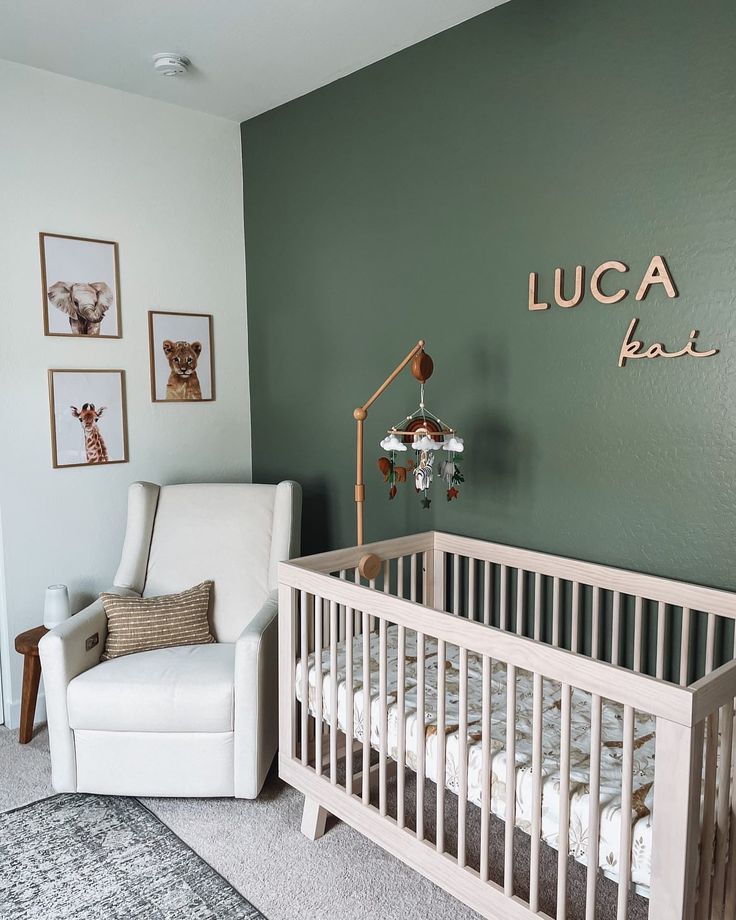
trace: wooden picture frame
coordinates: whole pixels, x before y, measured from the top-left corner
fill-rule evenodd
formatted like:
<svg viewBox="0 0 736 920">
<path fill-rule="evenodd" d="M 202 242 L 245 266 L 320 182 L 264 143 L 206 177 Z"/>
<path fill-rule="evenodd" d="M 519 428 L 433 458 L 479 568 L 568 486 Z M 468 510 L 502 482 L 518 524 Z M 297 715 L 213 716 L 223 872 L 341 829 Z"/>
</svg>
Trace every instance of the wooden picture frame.
<svg viewBox="0 0 736 920">
<path fill-rule="evenodd" d="M 153 310 L 148 312 L 150 381 L 152 402 L 209 402 L 215 400 L 215 388 L 213 314 Z"/>
<path fill-rule="evenodd" d="M 120 294 L 119 248 L 117 242 L 55 233 L 40 232 L 39 236 L 44 334 L 48 336 L 100 339 L 122 339 Z M 81 309 L 74 301 L 74 287 L 79 289 Z"/>
<path fill-rule="evenodd" d="M 128 445 L 126 385 L 125 371 L 121 369 L 81 369 L 55 368 L 48 371 L 52 464 L 54 469 L 124 463 L 129 462 Z M 96 460 L 91 458 L 100 451 L 99 440 L 102 440 L 108 459 Z M 106 416 L 104 426 L 96 425 L 104 412 Z M 81 422 L 82 432 L 74 430 Z M 111 379 L 106 380 L 96 375 L 105 375 Z M 64 415 L 67 404 L 70 414 Z M 92 374 L 94 382 L 88 379 Z M 89 413 L 95 413 L 94 419 Z"/>
</svg>

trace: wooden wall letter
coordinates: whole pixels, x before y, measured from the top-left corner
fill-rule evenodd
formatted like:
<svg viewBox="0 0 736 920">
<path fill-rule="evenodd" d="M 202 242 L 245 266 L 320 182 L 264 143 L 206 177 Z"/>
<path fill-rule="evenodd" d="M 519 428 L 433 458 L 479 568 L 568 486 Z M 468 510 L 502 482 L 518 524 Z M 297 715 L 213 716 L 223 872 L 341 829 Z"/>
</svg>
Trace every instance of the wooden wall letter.
<svg viewBox="0 0 736 920">
<path fill-rule="evenodd" d="M 641 341 L 633 338 L 639 319 L 634 317 L 630 323 L 626 333 L 620 350 L 618 364 L 620 368 L 625 366 L 627 360 L 636 359 L 677 358 L 685 356 L 696 358 L 710 357 L 718 353 L 718 349 L 714 348 L 703 351 L 697 351 L 696 341 L 699 334 L 698 330 L 691 330 L 688 341 L 684 347 L 676 351 L 668 351 L 661 342 L 656 342 L 648 347 Z"/>
<path fill-rule="evenodd" d="M 593 273 L 590 284 L 592 293 L 596 300 L 605 304 L 613 304 L 619 302 L 627 295 L 628 291 L 622 288 L 612 295 L 608 296 L 603 293 L 600 288 L 600 280 L 605 273 L 610 270 L 615 270 L 623 273 L 628 271 L 628 267 L 624 264 L 618 261 L 613 260 L 602 263 Z"/>
<path fill-rule="evenodd" d="M 654 284 L 658 283 L 663 285 L 669 298 L 676 298 L 678 295 L 673 280 L 663 257 L 659 256 L 654 256 L 651 261 L 635 297 L 636 301 L 641 301 L 646 297 L 650 287 Z"/>
<path fill-rule="evenodd" d="M 584 266 L 578 265 L 575 272 L 575 288 L 572 298 L 566 299 L 564 295 L 564 269 L 560 268 L 555 268 L 554 285 L 554 299 L 558 306 L 568 308 L 577 306 L 581 301 L 583 297 L 584 271 Z"/>
<path fill-rule="evenodd" d="M 537 302 L 537 289 L 538 279 L 536 271 L 529 274 L 529 288 L 528 307 L 530 311 L 537 310 L 544 310 L 549 309 L 550 304 L 545 302 Z"/>
</svg>

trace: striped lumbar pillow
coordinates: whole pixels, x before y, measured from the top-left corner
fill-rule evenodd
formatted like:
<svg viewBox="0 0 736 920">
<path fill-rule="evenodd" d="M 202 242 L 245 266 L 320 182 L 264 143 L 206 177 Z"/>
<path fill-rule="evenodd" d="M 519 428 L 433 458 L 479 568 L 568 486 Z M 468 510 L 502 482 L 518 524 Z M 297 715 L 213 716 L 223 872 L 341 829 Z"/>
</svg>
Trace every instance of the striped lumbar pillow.
<svg viewBox="0 0 736 920">
<path fill-rule="evenodd" d="M 180 593 L 148 598 L 128 597 L 107 593 L 100 594 L 108 621 L 108 634 L 101 660 L 107 660 L 142 651 L 166 647 L 212 643 L 216 641 L 210 632 L 208 614 L 212 581 L 206 581 Z"/>
</svg>

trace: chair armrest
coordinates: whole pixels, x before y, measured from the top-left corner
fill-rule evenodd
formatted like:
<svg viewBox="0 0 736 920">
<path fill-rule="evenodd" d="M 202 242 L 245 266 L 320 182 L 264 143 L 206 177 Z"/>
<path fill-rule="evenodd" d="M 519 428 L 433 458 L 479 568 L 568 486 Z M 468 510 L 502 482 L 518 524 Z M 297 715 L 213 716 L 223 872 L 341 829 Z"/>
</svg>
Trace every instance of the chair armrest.
<svg viewBox="0 0 736 920">
<path fill-rule="evenodd" d="M 278 612 L 278 593 L 274 591 L 268 595 L 266 600 L 258 612 L 243 630 L 237 640 L 236 651 L 248 649 L 257 655 L 265 632 L 274 620 Z"/>
<path fill-rule="evenodd" d="M 39 644 L 39 649 L 47 695 L 49 680 L 61 679 L 66 685 L 75 677 L 98 663 L 104 647 L 107 631 L 107 621 L 102 601 L 98 599 L 89 606 L 54 628 L 42 637 Z M 95 644 L 87 649 L 87 641 L 96 636 Z"/>
<path fill-rule="evenodd" d="M 39 642 L 39 649 L 44 685 L 52 765 L 52 781 L 55 789 L 60 792 L 76 792 L 76 764 L 73 733 L 69 726 L 67 703 L 67 687 L 74 678 L 98 664 L 105 645 L 107 633 L 107 620 L 102 601 L 98 599 L 90 605 L 44 635 Z M 111 592 L 134 595 L 132 591 L 113 586 Z M 88 641 L 97 636 L 97 641 L 88 648 Z"/>
<path fill-rule="evenodd" d="M 269 595 L 259 611 L 245 628 L 236 642 L 234 684 L 235 690 L 235 797 L 255 798 L 260 790 L 276 751 L 278 739 L 278 680 L 277 657 L 278 635 L 278 594 L 274 591 Z"/>
</svg>

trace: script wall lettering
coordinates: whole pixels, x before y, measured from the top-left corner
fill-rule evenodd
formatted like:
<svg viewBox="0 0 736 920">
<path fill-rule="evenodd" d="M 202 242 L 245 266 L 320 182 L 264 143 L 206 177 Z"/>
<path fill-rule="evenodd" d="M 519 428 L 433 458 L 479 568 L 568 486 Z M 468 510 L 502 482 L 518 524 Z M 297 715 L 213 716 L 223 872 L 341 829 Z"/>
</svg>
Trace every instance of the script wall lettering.
<svg viewBox="0 0 736 920">
<path fill-rule="evenodd" d="M 669 351 L 662 342 L 655 342 L 647 347 L 644 342 L 633 338 L 640 318 L 633 318 L 629 324 L 619 351 L 618 366 L 624 368 L 628 360 L 687 357 L 699 358 L 710 357 L 718 353 L 717 347 L 698 351 L 695 343 L 700 331 L 692 328 L 687 342 L 681 349 Z M 628 296 L 629 290 L 623 286 L 616 289 L 612 273 L 626 274 L 629 270 L 628 265 L 616 260 L 602 262 L 591 274 L 589 285 L 591 295 L 599 303 L 607 305 L 618 304 Z M 657 255 L 652 257 L 635 294 L 635 301 L 642 302 L 655 286 L 659 286 L 668 299 L 678 298 L 678 291 L 664 257 Z M 584 300 L 586 268 L 576 264 L 571 296 L 566 296 L 565 271 L 561 266 L 555 269 L 552 290 L 552 298 L 558 307 L 569 309 L 579 306 Z M 539 298 L 540 282 L 536 271 L 529 274 L 528 295 L 528 310 L 533 311 L 548 311 L 552 303 Z"/>
</svg>

